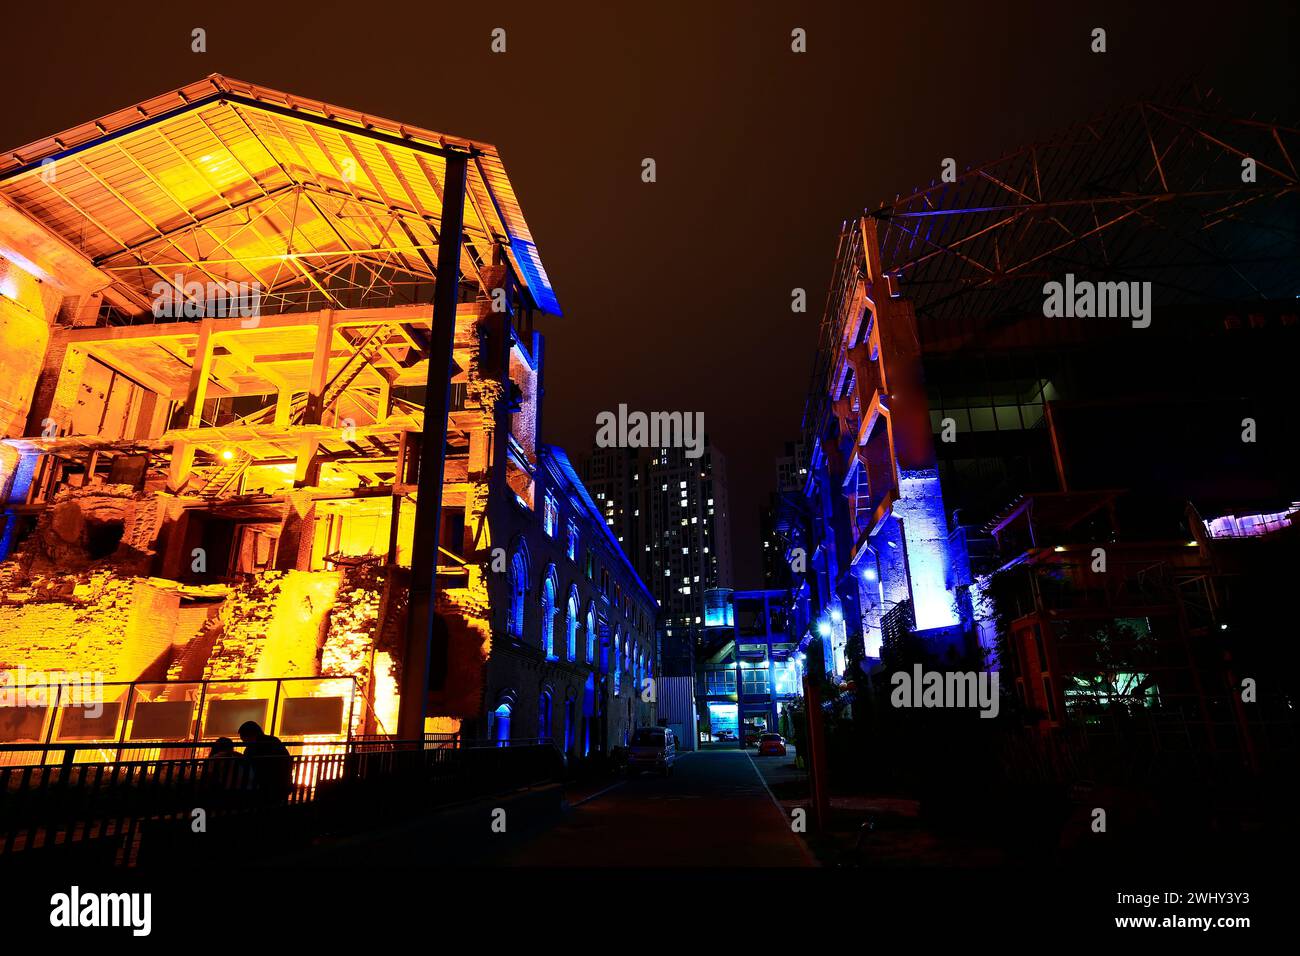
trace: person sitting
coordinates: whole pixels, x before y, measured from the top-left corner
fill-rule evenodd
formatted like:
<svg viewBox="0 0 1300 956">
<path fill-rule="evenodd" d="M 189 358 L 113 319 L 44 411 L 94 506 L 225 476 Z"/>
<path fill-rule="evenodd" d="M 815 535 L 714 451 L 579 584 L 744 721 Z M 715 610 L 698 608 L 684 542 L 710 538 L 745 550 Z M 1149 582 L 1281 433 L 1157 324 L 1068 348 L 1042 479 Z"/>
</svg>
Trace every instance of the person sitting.
<svg viewBox="0 0 1300 956">
<path fill-rule="evenodd" d="M 247 768 L 240 763 L 240 756 L 236 750 L 233 741 L 227 737 L 220 737 L 212 744 L 203 769 L 203 780 L 209 788 L 219 791 L 227 791 L 245 789 L 249 776 Z"/>
</svg>

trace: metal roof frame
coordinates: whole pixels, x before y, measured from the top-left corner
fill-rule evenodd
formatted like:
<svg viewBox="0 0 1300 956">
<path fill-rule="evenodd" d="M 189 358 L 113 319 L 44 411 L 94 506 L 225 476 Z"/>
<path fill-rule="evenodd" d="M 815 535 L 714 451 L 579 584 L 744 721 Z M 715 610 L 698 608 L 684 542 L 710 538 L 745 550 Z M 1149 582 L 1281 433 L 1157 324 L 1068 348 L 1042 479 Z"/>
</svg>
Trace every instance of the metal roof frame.
<svg viewBox="0 0 1300 956">
<path fill-rule="evenodd" d="M 143 312 L 157 281 L 183 288 L 186 283 L 259 282 L 265 289 L 267 312 L 388 305 L 427 301 L 441 225 L 442 170 L 449 155 L 470 159 L 461 274 L 481 280 L 481 270 L 504 255 L 536 308 L 559 315 L 559 306 L 497 151 L 489 144 L 456 138 L 216 75 L 0 156 L 0 193 L 114 277 L 114 289 Z"/>
<path fill-rule="evenodd" d="M 965 319 L 1017 314 L 1041 307 L 1042 281 L 1067 273 L 1149 281 L 1164 305 L 1291 298 L 1300 282 L 1300 183 L 1294 158 L 1300 150 L 1300 128 L 1226 114 L 1210 94 L 1189 88 L 1166 102 L 1139 101 L 1067 129 L 1059 135 L 966 170 L 950 183 L 938 181 L 866 212 L 879 222 L 882 270 L 896 278 L 900 292 L 914 301 L 919 318 Z M 1242 162 L 1247 156 L 1256 162 L 1256 183 L 1242 182 Z"/>
</svg>

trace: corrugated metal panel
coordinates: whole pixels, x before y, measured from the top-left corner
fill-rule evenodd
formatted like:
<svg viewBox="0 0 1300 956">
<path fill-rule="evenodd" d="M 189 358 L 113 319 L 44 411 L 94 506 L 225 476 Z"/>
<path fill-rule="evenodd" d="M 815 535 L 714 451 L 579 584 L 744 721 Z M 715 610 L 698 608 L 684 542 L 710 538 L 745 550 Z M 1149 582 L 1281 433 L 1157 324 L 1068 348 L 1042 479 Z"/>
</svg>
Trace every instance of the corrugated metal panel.
<svg viewBox="0 0 1300 956">
<path fill-rule="evenodd" d="M 679 746 L 687 750 L 695 750 L 697 746 L 696 717 L 694 691 L 694 678 L 687 676 L 681 677 L 660 677 L 656 687 L 658 719 L 674 728 L 679 738 Z"/>
<path fill-rule="evenodd" d="M 679 677 L 661 677 L 657 683 L 656 692 L 659 717 L 675 723 L 679 722 L 693 727 L 695 722 L 694 678 L 687 676 Z"/>
</svg>

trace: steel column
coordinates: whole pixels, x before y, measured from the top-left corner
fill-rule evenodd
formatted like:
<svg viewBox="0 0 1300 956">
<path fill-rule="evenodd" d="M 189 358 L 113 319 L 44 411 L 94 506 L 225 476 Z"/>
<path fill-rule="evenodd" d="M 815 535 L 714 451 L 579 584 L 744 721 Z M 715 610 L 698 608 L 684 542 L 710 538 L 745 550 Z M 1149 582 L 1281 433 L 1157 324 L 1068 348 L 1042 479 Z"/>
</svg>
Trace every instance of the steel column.
<svg viewBox="0 0 1300 956">
<path fill-rule="evenodd" d="M 448 647 L 431 648 L 434 631 L 436 577 L 446 440 L 450 405 L 450 392 L 466 187 L 467 155 L 453 154 L 447 156 L 442 210 L 429 361 L 419 465 L 418 486 L 414 526 L 405 656 L 402 671 L 398 729 L 399 739 L 418 739 L 423 733 L 431 665 L 444 675 Z"/>
</svg>

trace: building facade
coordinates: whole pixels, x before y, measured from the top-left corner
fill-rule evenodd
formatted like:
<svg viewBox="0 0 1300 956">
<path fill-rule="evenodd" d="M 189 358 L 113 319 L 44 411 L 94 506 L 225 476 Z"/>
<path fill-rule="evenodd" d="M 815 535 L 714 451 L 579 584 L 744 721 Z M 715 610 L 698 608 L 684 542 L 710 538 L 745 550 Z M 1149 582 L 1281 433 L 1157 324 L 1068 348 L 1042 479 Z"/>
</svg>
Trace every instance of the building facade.
<svg viewBox="0 0 1300 956">
<path fill-rule="evenodd" d="M 709 622 L 702 637 L 696 682 L 701 739 L 745 744 L 754 742 L 761 733 L 774 732 L 793 737 L 792 717 L 787 708 L 801 697 L 805 656 L 800 650 L 791 626 L 789 590 L 735 591 L 720 588 L 707 593 Z"/>
<path fill-rule="evenodd" d="M 682 448 L 654 448 L 639 456 L 635 449 L 595 447 L 583 462 L 583 473 L 609 525 L 619 539 L 640 543 L 625 549 L 659 603 L 658 637 L 665 676 L 694 678 L 696 648 L 704 626 L 704 594 L 709 588 L 730 586 L 732 578 L 731 538 L 725 457 L 705 436 L 701 458 L 690 458 Z"/>
<path fill-rule="evenodd" d="M 582 462 L 582 479 L 601 510 L 604 520 L 642 577 L 647 577 L 646 564 L 647 550 L 643 543 L 645 519 L 642 507 L 643 497 L 641 492 L 642 466 L 639 449 L 614 447 L 604 448 L 596 446 Z"/>
<path fill-rule="evenodd" d="M 1294 683 L 1280 675 L 1271 702 L 1243 707 L 1240 660 L 1290 676 L 1289 655 L 1272 637 L 1288 617 L 1277 597 L 1275 565 L 1294 548 L 1294 503 L 1300 495 L 1287 456 L 1297 440 L 1296 398 L 1286 367 L 1300 331 L 1294 296 L 1300 265 L 1294 229 L 1298 203 L 1286 158 L 1294 132 L 1234 117 L 1211 102 L 1129 106 L 1057 137 L 1054 150 L 1022 149 L 849 221 L 843 226 L 804 422 L 809 472 L 801 495 L 781 498 L 777 521 L 795 577 L 795 628 L 828 671 L 841 676 L 861 657 L 869 671 L 891 640 L 915 633 L 942 659 L 949 650 L 1003 669 L 1018 704 L 1044 732 L 1093 728 L 1132 716 L 1172 726 L 1192 751 L 1239 758 L 1262 739 L 1283 740 Z M 1217 192 L 1201 188 L 1247 154 L 1269 164 L 1270 174 L 1253 183 L 1228 175 Z M 1245 202 L 1258 212 L 1248 221 L 1227 213 Z M 1212 147 L 1186 149 L 1189 128 Z M 1068 310 L 1055 302 L 1064 288 L 1074 291 Z"/>
<path fill-rule="evenodd" d="M 288 741 L 327 741 L 365 734 L 431 731 L 514 738 L 550 737 L 571 757 L 611 747 L 654 718 L 652 697 L 636 690 L 658 668 L 652 633 L 657 608 L 561 450 L 540 443 L 544 347 L 533 318 L 560 310 L 496 149 L 215 75 L 6 155 L 0 163 L 0 339 L 4 342 L 0 455 L 0 668 L 29 679 L 77 671 L 99 675 L 110 708 L 93 729 L 56 705 L 20 720 L 0 713 L 0 729 L 16 740 L 201 740 L 232 733 L 232 720 L 253 718 Z"/>
<path fill-rule="evenodd" d="M 788 540 L 786 559 L 795 575 L 809 640 L 817 646 L 819 663 L 829 672 L 842 676 L 856 661 L 878 662 L 890 615 L 907 614 L 917 632 L 938 643 L 959 643 L 970 619 L 962 614 L 962 591 L 971 581 L 963 542 L 949 531 L 931 423 L 913 304 L 895 294 L 881 268 L 875 221 L 865 216 L 844 228 L 804 423 L 807 461 L 801 496 L 783 495 L 778 525 Z"/>
</svg>

